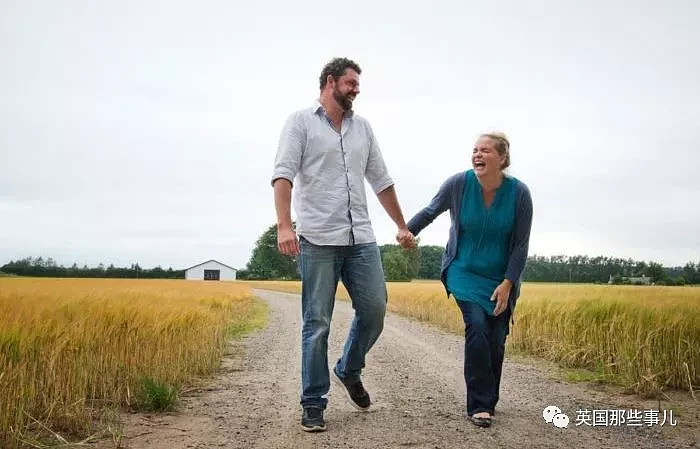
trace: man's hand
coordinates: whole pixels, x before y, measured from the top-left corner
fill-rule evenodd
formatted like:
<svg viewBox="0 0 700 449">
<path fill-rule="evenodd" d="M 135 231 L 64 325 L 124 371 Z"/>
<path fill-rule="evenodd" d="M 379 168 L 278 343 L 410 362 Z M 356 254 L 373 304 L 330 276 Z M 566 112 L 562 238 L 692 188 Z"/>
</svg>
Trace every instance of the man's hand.
<svg viewBox="0 0 700 449">
<path fill-rule="evenodd" d="M 406 228 L 400 228 L 396 236 L 396 239 L 403 249 L 411 249 L 416 247 L 415 239 L 412 233 Z"/>
<path fill-rule="evenodd" d="M 291 256 L 293 257 L 298 255 L 300 251 L 299 244 L 295 231 L 290 227 L 283 228 L 278 228 L 278 248 L 281 253 L 287 256 Z"/>
<path fill-rule="evenodd" d="M 504 281 L 496 287 L 490 299 L 492 301 L 496 301 L 496 305 L 494 311 L 494 315 L 498 316 L 504 311 L 505 311 L 508 305 L 508 301 L 510 293 L 512 286 L 512 282 L 508 279 L 504 279 Z"/>
</svg>

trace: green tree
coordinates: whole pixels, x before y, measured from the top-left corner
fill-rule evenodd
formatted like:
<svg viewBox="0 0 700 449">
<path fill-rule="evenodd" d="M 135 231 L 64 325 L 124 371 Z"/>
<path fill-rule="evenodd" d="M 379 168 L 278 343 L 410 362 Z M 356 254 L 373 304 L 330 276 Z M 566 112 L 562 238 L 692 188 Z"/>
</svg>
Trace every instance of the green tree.
<svg viewBox="0 0 700 449">
<path fill-rule="evenodd" d="M 700 277 L 698 274 L 698 269 L 700 269 L 700 264 L 698 264 L 698 268 L 693 262 L 688 262 L 683 268 L 683 276 L 686 282 L 686 283 L 693 284 L 700 283 Z"/>
<path fill-rule="evenodd" d="M 439 246 L 419 246 L 419 268 L 417 278 L 422 279 L 439 279 L 443 253 L 444 253 L 444 248 Z"/>
<path fill-rule="evenodd" d="M 666 280 L 666 274 L 663 266 L 659 263 L 653 262 L 649 262 L 644 274 L 652 279 L 653 282 L 658 283 Z"/>
<path fill-rule="evenodd" d="M 278 251 L 277 236 L 277 225 L 272 225 L 265 231 L 257 241 L 251 256 L 246 268 L 246 277 L 249 279 L 299 279 L 296 259 L 282 254 Z"/>
<path fill-rule="evenodd" d="M 387 281 L 409 281 L 417 276 L 418 271 L 419 261 L 419 253 L 417 248 L 409 250 L 405 250 L 396 245 L 387 245 L 388 247 L 384 252 L 382 259 L 383 268 L 385 273 L 385 277 Z"/>
</svg>

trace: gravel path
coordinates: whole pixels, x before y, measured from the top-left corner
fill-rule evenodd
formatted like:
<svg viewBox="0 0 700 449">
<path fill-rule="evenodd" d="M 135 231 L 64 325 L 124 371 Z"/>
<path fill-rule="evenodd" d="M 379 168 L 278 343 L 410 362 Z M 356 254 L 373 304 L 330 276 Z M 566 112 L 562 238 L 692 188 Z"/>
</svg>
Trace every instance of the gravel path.
<svg viewBox="0 0 700 449">
<path fill-rule="evenodd" d="M 463 338 L 391 314 L 387 316 L 384 332 L 368 356 L 363 381 L 375 404 L 369 412 L 359 412 L 350 407 L 342 393 L 332 384 L 325 416 L 328 429 L 325 433 L 307 434 L 299 428 L 300 348 L 300 301 L 298 295 L 257 290 L 255 295 L 269 303 L 271 314 L 267 328 L 243 339 L 243 351 L 238 350 L 224 360 L 223 370 L 204 387 L 186 392 L 177 413 L 161 415 L 126 415 L 122 447 L 148 449 L 221 448 L 384 448 L 445 448 L 468 447 L 493 448 L 636 448 L 693 447 L 697 445 L 700 427 L 697 402 L 679 393 L 681 416 L 674 416 L 678 425 L 608 426 L 576 425 L 577 410 L 647 410 L 668 408 L 668 402 L 643 401 L 635 396 L 624 396 L 585 386 L 557 381 L 545 364 L 515 361 L 506 355 L 500 398 L 492 428 L 478 429 L 464 418 L 465 391 L 462 374 Z M 353 313 L 349 303 L 337 300 L 331 329 L 329 360 L 334 361 L 340 353 Z M 543 421 L 542 412 L 547 405 L 556 405 L 571 419 L 567 428 L 558 428 Z"/>
</svg>

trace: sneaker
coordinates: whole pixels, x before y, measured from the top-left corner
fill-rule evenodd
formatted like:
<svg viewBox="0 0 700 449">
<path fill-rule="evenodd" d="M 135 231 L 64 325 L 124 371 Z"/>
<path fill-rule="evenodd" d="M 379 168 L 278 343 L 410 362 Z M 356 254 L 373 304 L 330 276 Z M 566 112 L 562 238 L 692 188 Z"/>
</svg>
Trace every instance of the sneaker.
<svg viewBox="0 0 700 449">
<path fill-rule="evenodd" d="M 343 390 L 348 400 L 353 407 L 361 411 L 367 411 L 371 404 L 369 393 L 364 388 L 361 381 L 359 379 L 357 382 L 351 383 L 346 382 L 338 376 L 335 369 L 332 369 L 333 379 Z"/>
<path fill-rule="evenodd" d="M 305 407 L 303 410 L 303 414 L 301 420 L 301 427 L 303 431 L 310 432 L 321 432 L 326 430 L 325 422 L 323 416 L 323 409 L 316 407 Z"/>
</svg>

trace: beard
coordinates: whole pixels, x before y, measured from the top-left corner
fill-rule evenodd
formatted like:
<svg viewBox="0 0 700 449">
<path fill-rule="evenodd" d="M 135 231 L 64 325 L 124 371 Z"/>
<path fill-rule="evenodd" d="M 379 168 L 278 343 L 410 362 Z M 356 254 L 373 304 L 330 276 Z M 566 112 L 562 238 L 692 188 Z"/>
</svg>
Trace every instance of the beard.
<svg viewBox="0 0 700 449">
<path fill-rule="evenodd" d="M 333 92 L 333 97 L 336 101 L 341 107 L 344 111 L 348 111 L 352 109 L 353 98 L 348 94 L 343 95 L 336 87 Z"/>
</svg>

